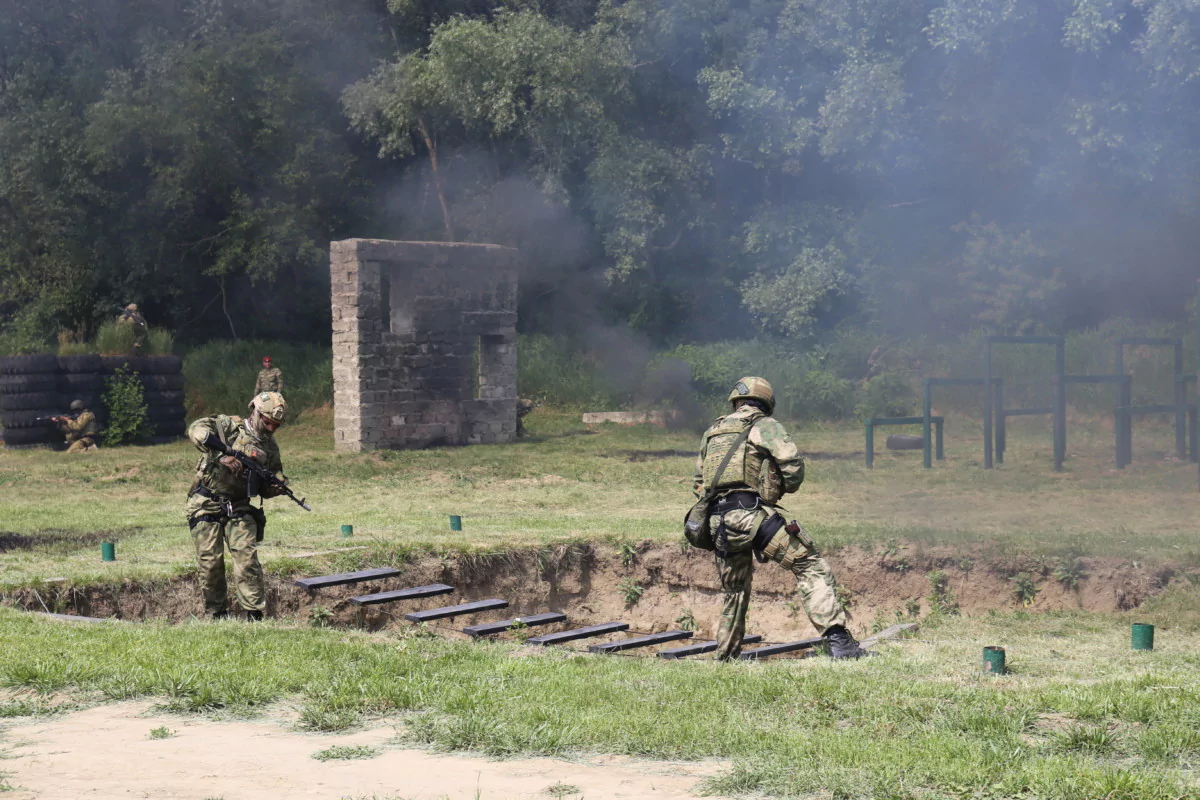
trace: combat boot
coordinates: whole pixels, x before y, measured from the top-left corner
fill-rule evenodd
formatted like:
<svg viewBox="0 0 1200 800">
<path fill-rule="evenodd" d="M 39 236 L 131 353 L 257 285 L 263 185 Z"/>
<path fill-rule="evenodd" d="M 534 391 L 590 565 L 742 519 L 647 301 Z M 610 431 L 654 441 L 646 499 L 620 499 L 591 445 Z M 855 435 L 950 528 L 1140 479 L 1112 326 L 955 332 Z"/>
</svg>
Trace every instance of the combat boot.
<svg viewBox="0 0 1200 800">
<path fill-rule="evenodd" d="M 227 618 L 228 614 L 227 610 L 220 610 L 211 613 L 208 618 L 212 621 L 217 621 L 222 620 Z"/>
<path fill-rule="evenodd" d="M 263 621 L 264 617 L 263 611 L 259 610 L 250 610 L 246 611 L 246 619 L 251 622 L 258 622 Z"/>
<path fill-rule="evenodd" d="M 873 655 L 869 651 L 862 649 L 857 641 L 844 626 L 836 625 L 826 629 L 824 636 L 828 644 L 830 656 L 836 659 L 856 659 Z"/>
</svg>

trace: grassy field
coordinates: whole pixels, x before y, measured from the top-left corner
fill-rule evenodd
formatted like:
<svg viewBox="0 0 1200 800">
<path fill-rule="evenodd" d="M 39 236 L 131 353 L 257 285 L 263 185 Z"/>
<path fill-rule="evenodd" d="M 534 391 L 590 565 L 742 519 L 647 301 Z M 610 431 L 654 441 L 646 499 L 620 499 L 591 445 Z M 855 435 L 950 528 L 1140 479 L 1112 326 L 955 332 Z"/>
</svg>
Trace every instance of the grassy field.
<svg viewBox="0 0 1200 800">
<path fill-rule="evenodd" d="M 926 618 L 918 639 L 885 646 L 883 657 L 847 664 L 821 659 L 729 665 L 530 651 L 512 643 L 464 644 L 409 629 L 379 633 L 316 629 L 294 619 L 264 624 L 60 623 L 0 607 L 0 748 L 22 718 L 118 699 L 151 697 L 180 714 L 251 715 L 292 707 L 296 726 L 311 730 L 347 730 L 372 717 L 402 722 L 396 745 L 479 751 L 494 755 L 612 753 L 667 759 L 723 759 L 727 765 L 705 785 L 709 793 L 817 798 L 1113 800 L 1200 798 L 1200 588 L 1182 581 L 1135 612 L 1160 628 L 1154 653 L 1129 651 L 1130 614 L 1026 613 Z M 279 435 L 287 471 L 316 510 L 311 514 L 274 499 L 263 558 L 275 572 L 312 568 L 297 552 L 346 545 L 338 526 L 353 523 L 356 543 L 370 548 L 335 557 L 334 566 L 376 565 L 426 550 L 495 550 L 570 541 L 679 540 L 678 520 L 688 503 L 696 434 L 637 428 L 584 429 L 573 415 L 541 409 L 529 418 L 532 437 L 510 445 L 345 456 L 332 453 L 328 416 L 315 412 Z M 1192 522 L 1196 469 L 1169 458 L 1170 430 L 1139 425 L 1135 465 L 1119 473 L 1111 469 L 1111 433 L 1099 423 L 1072 428 L 1068 471 L 1051 471 L 1048 431 L 1029 422 L 1015 428 L 1004 468 L 982 471 L 976 431 L 963 423 L 948 430 L 947 461 L 924 472 L 918 454 L 879 454 L 874 471 L 863 465 L 860 428 L 797 429 L 796 437 L 811 457 L 808 482 L 789 507 L 825 545 L 911 540 L 1034 553 L 1070 552 L 1192 564 L 1200 559 Z M 190 571 L 193 557 L 181 510 L 196 453 L 181 445 L 96 451 L 80 458 L 45 452 L 0 452 L 0 569 L 8 589 L 60 576 L 79 584 L 166 577 Z M 1005 645 L 1013 672 L 1000 678 L 980 675 L 981 647 Z M 118 539 L 118 562 L 99 561 L 99 540 Z M 464 532 L 449 532 L 447 514 L 463 515 Z"/>
<path fill-rule="evenodd" d="M 339 526 L 354 524 L 354 544 L 370 547 L 346 559 L 373 562 L 423 550 L 491 550 L 581 540 L 678 540 L 679 519 L 689 504 L 696 434 L 610 426 L 589 432 L 570 414 L 541 409 L 529 418 L 532 437 L 505 445 L 348 455 L 333 454 L 328 413 L 309 412 L 302 423 L 279 433 L 286 471 L 316 511 L 307 513 L 285 499 L 272 500 L 263 556 L 269 567 L 284 572 L 297 566 L 289 554 L 344 545 Z M 1170 457 L 1171 435 L 1167 427 L 1138 427 L 1135 465 L 1119 472 L 1112 468 L 1111 435 L 1101 425 L 1072 427 L 1068 470 L 1052 472 L 1048 431 L 1023 423 L 1011 434 L 1007 464 L 991 472 L 980 469 L 979 435 L 962 421 L 947 430 L 947 460 L 928 471 L 920 469 L 920 453 L 879 453 L 874 471 L 863 467 L 861 428 L 815 426 L 795 432 L 810 457 L 807 482 L 787 506 L 826 547 L 895 539 L 985 546 L 1001 552 L 1093 554 L 1189 564 L 1200 561 L 1192 510 L 1196 489 L 1196 468 Z M 79 584 L 170 576 L 191 569 L 193 554 L 182 511 L 184 495 L 192 479 L 196 451 L 184 442 L 173 445 L 102 450 L 76 458 L 48 451 L 0 451 L 0 586 L 9 588 L 49 578 L 65 578 Z M 117 540 L 118 562 L 99 561 L 99 541 Z M 446 517 L 462 514 L 465 531 L 451 534 Z"/>
<path fill-rule="evenodd" d="M 614 753 L 666 759 L 728 759 L 728 766 L 706 786 L 712 793 L 828 798 L 1037 798 L 1047 800 L 1173 800 L 1200 797 L 1196 770 L 1200 763 L 1200 594 L 1163 596 L 1139 616 L 1165 625 L 1154 653 L 1130 652 L 1128 619 L 1086 613 L 928 619 L 918 639 L 885 646 L 884 656 L 850 664 L 821 659 L 729 665 L 527 651 L 514 644 L 459 644 L 410 632 L 386 635 L 243 623 L 160 625 L 56 623 L 0 608 L 0 686 L 0 718 L 52 713 L 84 704 L 148 696 L 180 714 L 253 715 L 292 705 L 297 728 L 342 731 L 377 716 L 402 722 L 396 745 L 479 751 L 500 757 L 522 754 Z M 1002 644 L 1008 649 L 1011 674 L 994 678 L 978 671 L 982 644 Z"/>
</svg>

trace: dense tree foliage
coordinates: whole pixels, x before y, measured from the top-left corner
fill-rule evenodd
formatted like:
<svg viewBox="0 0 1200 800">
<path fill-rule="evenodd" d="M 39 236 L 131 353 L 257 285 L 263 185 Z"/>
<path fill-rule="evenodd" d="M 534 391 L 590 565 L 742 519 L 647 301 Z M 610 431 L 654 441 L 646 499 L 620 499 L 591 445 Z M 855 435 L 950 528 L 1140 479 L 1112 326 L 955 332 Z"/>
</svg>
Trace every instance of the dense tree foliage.
<svg viewBox="0 0 1200 800">
<path fill-rule="evenodd" d="M 1084 327 L 1114 316 L 1180 318 L 1192 289 L 1200 167 L 1200 7 L 1189 0 L 540 0 L 390 0 L 384 4 L 306 0 L 106 0 L 98 2 L 3 0 L 0 28 L 0 316 L 10 328 L 86 327 L 118 301 L 140 300 L 188 339 L 194 326 L 209 334 L 310 336 L 326 328 L 325 242 L 348 234 L 513 243 L 526 252 L 521 324 L 537 330 L 601 318 L 628 323 L 660 340 L 740 337 L 757 331 L 796 337 L 850 323 L 890 332 L 949 333 L 977 327 L 1016 332 Z"/>
</svg>

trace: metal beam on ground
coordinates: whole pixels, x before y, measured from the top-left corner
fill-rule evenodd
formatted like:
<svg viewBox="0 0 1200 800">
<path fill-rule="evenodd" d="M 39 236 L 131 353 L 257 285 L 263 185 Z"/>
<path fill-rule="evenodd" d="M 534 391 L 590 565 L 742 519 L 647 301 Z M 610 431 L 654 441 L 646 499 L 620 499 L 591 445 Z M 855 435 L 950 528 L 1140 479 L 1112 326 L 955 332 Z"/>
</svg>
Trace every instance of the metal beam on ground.
<svg viewBox="0 0 1200 800">
<path fill-rule="evenodd" d="M 350 599 L 351 603 L 361 606 L 380 604 L 404 600 L 420 599 L 452 593 L 455 588 L 444 584 L 432 584 L 428 585 L 355 597 Z"/>
<path fill-rule="evenodd" d="M 566 615 L 560 612 L 544 612 L 537 614 L 529 615 L 501 621 L 481 624 L 465 627 L 463 632 L 473 637 L 489 635 L 502 633 L 513 628 L 521 626 L 531 627 L 567 621 Z"/>
<path fill-rule="evenodd" d="M 295 584 L 309 590 L 349 584 L 400 576 L 400 570 L 393 568 L 375 568 L 360 571 L 307 578 L 296 579 Z"/>
<path fill-rule="evenodd" d="M 604 644 L 593 645 L 589 647 L 589 652 L 602 653 L 610 653 L 671 642 L 693 637 L 693 631 L 675 630 L 626 639 Z"/>
<path fill-rule="evenodd" d="M 612 633 L 626 631 L 629 627 L 628 623 L 611 622 L 549 634 L 540 635 L 526 640 L 526 644 L 535 645 L 555 645 Z"/>
<path fill-rule="evenodd" d="M 741 653 L 740 660 L 751 660 L 812 648 L 824 642 L 823 637 L 817 637 L 792 642 L 770 645 Z"/>
<path fill-rule="evenodd" d="M 707 640 L 684 646 L 663 650 L 657 653 L 658 658 L 671 659 L 676 659 L 713 652 L 716 650 L 718 642 L 714 640 Z M 742 645 L 755 644 L 762 641 L 763 635 L 751 635 L 742 638 Z"/>
<path fill-rule="evenodd" d="M 508 601 L 501 599 L 489 599 L 479 601 L 409 613 L 405 615 L 405 619 L 414 622 L 425 622 L 508 607 Z"/>
</svg>

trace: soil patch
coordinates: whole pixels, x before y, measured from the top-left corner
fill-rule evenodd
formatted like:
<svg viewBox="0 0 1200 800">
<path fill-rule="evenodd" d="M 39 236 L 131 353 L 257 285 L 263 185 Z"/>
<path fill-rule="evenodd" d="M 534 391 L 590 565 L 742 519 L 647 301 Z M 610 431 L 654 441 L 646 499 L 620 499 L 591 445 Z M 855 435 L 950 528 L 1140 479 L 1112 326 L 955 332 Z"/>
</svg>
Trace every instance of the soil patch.
<svg viewBox="0 0 1200 800">
<path fill-rule="evenodd" d="M 9 727 L 4 768 L 15 791 L 4 796 L 17 800 L 78 797 L 114 800 L 135 797 L 241 800 L 308 798 L 403 798 L 407 800 L 521 798 L 691 798 L 699 780 L 720 770 L 718 763 L 643 762 L 617 756 L 575 761 L 544 758 L 498 761 L 462 755 L 445 755 L 390 746 L 397 730 L 387 724 L 349 734 L 296 733 L 280 726 L 281 720 L 222 722 L 154 713 L 147 702 L 113 704 Z M 372 747 L 377 753 L 370 758 L 320 761 L 313 754 L 334 747 Z M 149 732 L 162 727 L 171 732 L 166 738 L 152 739 Z M 578 791 L 554 795 L 567 786 Z"/>
<path fill-rule="evenodd" d="M 104 531 L 79 533 L 50 529 L 33 535 L 5 532 L 0 532 L 0 553 L 18 550 L 51 550 L 74 549 L 97 544 L 103 541 L 113 540 L 113 533 Z"/>
<path fill-rule="evenodd" d="M 696 639 L 715 637 L 723 599 L 711 553 L 646 542 L 638 546 L 567 545 L 484 555 L 421 558 L 401 566 L 398 578 L 307 592 L 285 578 L 268 579 L 268 614 L 318 625 L 360 627 L 375 630 L 410 626 L 403 615 L 412 611 L 493 598 L 507 600 L 507 609 L 431 622 L 429 627 L 449 637 L 466 638 L 460 630 L 467 625 L 548 611 L 565 612 L 569 622 L 534 628 L 527 635 L 615 621 L 629 624 L 630 632 L 609 637 L 693 627 Z M 937 608 L 974 616 L 996 610 L 1121 612 L 1135 607 L 1175 582 L 1189 579 L 1184 570 L 1147 566 L 1115 558 L 1087 557 L 1067 560 L 989 555 L 983 546 L 969 549 L 892 543 L 883 548 L 844 547 L 827 554 L 853 616 L 852 629 L 861 635 L 889 624 L 927 614 Z M 202 613 L 196 579 L 187 577 L 152 583 L 14 591 L 4 599 L 29 610 L 43 610 L 43 603 L 54 604 L 54 610 L 87 616 L 180 621 Z M 810 637 L 815 634 L 796 595 L 794 576 L 772 563 L 756 565 L 750 631 L 772 643 Z M 454 594 L 360 608 L 349 601 L 354 596 L 442 582 L 456 588 Z M 599 637 L 570 645 L 579 649 L 606 640 Z M 382 566 L 363 552 L 362 567 Z M 308 575 L 326 574 L 316 563 Z"/>
</svg>

